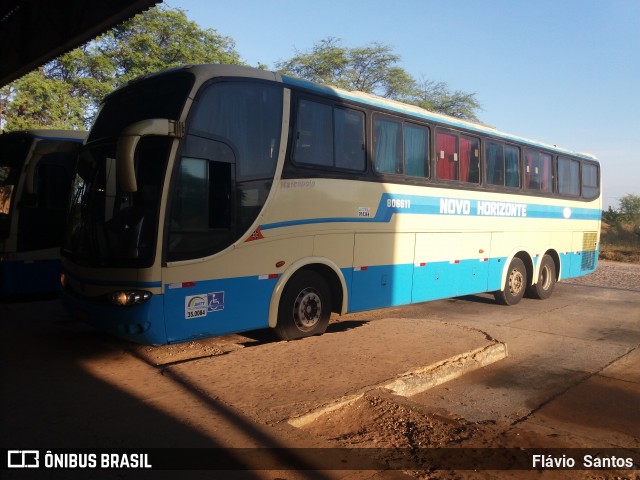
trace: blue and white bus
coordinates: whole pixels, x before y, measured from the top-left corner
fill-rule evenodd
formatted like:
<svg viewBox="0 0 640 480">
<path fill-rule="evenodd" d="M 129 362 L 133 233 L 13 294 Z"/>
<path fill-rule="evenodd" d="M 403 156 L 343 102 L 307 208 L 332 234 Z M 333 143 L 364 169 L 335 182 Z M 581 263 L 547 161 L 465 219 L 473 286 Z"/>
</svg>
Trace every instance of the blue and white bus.
<svg viewBox="0 0 640 480">
<path fill-rule="evenodd" d="M 54 293 L 60 290 L 60 248 L 62 241 L 70 188 L 78 152 L 87 132 L 53 130 L 28 130 L 0 134 L 0 296 L 7 297 L 22 294 Z"/>
<path fill-rule="evenodd" d="M 492 291 L 501 304 L 516 304 L 526 294 L 540 299 L 550 296 L 557 280 L 586 274 L 596 269 L 601 215 L 600 166 L 595 158 L 367 94 L 321 86 L 275 73 L 235 66 L 203 65 L 183 67 L 145 77 L 112 93 L 106 98 L 79 158 L 63 251 L 64 286 L 62 299 L 72 313 L 113 334 L 141 343 L 160 344 L 270 327 L 284 340 L 324 333 L 332 311 L 340 314 Z"/>
</svg>

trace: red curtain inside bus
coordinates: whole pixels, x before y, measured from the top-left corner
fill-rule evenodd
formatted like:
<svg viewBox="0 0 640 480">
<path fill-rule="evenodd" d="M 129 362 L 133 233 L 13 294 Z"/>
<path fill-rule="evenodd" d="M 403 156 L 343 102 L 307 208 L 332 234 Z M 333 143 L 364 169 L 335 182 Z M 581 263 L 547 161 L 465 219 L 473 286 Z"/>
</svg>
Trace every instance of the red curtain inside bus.
<svg viewBox="0 0 640 480">
<path fill-rule="evenodd" d="M 479 182 L 479 141 L 477 138 L 460 136 L 460 180 L 464 182 L 477 183 Z"/>
<path fill-rule="evenodd" d="M 525 189 L 547 192 L 552 192 L 552 158 L 550 155 L 534 151 L 527 151 L 525 154 Z"/>
<path fill-rule="evenodd" d="M 550 155 L 543 154 L 541 153 L 539 157 L 540 175 L 540 190 L 544 192 L 551 192 L 552 188 L 551 161 L 552 159 Z"/>
<path fill-rule="evenodd" d="M 438 133 L 436 137 L 437 149 L 437 175 L 439 179 L 453 180 L 457 180 L 457 136 L 450 134 L 442 133 Z"/>
</svg>

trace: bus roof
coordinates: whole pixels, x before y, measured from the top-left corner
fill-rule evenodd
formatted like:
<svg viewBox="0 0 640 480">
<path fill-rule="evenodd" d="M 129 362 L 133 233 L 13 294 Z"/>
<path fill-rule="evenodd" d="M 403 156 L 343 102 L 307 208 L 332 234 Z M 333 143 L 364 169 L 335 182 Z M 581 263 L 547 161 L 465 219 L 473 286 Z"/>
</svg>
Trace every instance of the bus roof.
<svg viewBox="0 0 640 480">
<path fill-rule="evenodd" d="M 430 111 L 420 107 L 358 91 L 351 91 L 336 87 L 318 85 L 311 82 L 293 77 L 282 75 L 282 80 L 285 84 L 337 98 L 344 99 L 393 112 L 409 115 L 446 126 L 464 129 L 486 134 L 507 140 L 515 141 L 537 147 L 558 152 L 586 158 L 592 160 L 598 160 L 594 155 L 587 153 L 579 153 L 531 139 L 503 132 L 491 126 Z"/>
<path fill-rule="evenodd" d="M 275 72 L 237 65 L 213 64 L 203 64 L 201 65 L 187 65 L 148 75 L 131 81 L 130 83 L 136 83 L 143 79 L 181 70 L 193 70 L 199 78 L 198 87 L 208 79 L 221 76 L 238 77 L 245 77 L 280 82 L 287 86 L 305 90 L 322 95 L 354 102 L 364 105 L 392 112 L 408 115 L 445 126 L 467 130 L 488 135 L 508 141 L 513 141 L 563 154 L 577 156 L 591 160 L 598 161 L 594 155 L 587 153 L 580 153 L 535 140 L 503 132 L 491 126 L 454 117 L 430 111 L 417 106 L 358 91 L 351 91 L 336 87 L 321 85 L 305 80 Z"/>
</svg>

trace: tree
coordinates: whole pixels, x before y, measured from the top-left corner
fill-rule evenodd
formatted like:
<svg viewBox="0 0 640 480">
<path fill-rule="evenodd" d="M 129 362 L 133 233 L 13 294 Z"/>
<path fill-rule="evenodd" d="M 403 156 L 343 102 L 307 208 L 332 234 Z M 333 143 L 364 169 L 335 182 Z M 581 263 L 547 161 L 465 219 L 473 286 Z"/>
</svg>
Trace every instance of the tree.
<svg viewBox="0 0 640 480">
<path fill-rule="evenodd" d="M 640 196 L 632 194 L 627 194 L 619 200 L 619 210 L 621 214 L 629 218 L 640 218 Z"/>
<path fill-rule="evenodd" d="M 619 204 L 620 205 L 619 210 L 620 214 L 623 218 L 625 223 L 629 223 L 636 226 L 640 226 L 640 195 L 634 195 L 630 193 L 620 199 Z"/>
<path fill-rule="evenodd" d="M 2 120 L 4 120 L 4 127 L 7 131 L 36 128 L 84 129 L 84 121 L 83 110 L 86 105 L 82 98 L 78 98 L 73 94 L 71 85 L 67 84 L 62 80 L 47 78 L 42 67 L 18 80 L 0 91 L 3 106 L 2 111 Z"/>
<path fill-rule="evenodd" d="M 6 131 L 28 128 L 88 128 L 94 119 L 100 101 L 109 92 L 136 77 L 180 65 L 203 63 L 241 63 L 232 39 L 218 34 L 212 29 L 203 30 L 195 22 L 188 20 L 183 10 L 170 8 L 162 5 L 148 10 L 83 46 L 64 55 L 0 90 L 0 123 Z"/>
<path fill-rule="evenodd" d="M 400 58 L 390 47 L 379 43 L 374 43 L 366 47 L 352 48 L 344 47 L 339 39 L 331 37 L 319 41 L 308 53 L 297 51 L 291 59 L 276 63 L 276 68 L 283 73 L 296 76 L 317 83 L 353 90 L 376 94 L 387 98 L 394 98 L 410 95 L 415 88 L 413 80 L 406 71 L 396 65 Z"/>
<path fill-rule="evenodd" d="M 445 82 L 439 82 L 423 79 L 419 84 L 413 98 L 408 99 L 409 102 L 428 110 L 446 114 L 454 117 L 474 121 L 478 121 L 476 111 L 482 109 L 474 93 L 467 93 L 459 90 L 451 92 Z"/>
<path fill-rule="evenodd" d="M 239 64 L 239 55 L 235 50 L 235 44 L 231 38 L 222 36 L 211 29 L 202 30 L 195 22 L 189 20 L 183 10 L 164 7 L 157 7 L 148 10 L 102 36 L 96 43 L 94 48 L 99 57 L 112 59 L 116 84 L 120 85 L 134 78 L 153 72 L 186 64 L 214 63 Z"/>
<path fill-rule="evenodd" d="M 308 52 L 297 51 L 292 58 L 276 63 L 276 68 L 283 73 L 299 77 L 317 83 L 376 94 L 383 97 L 417 105 L 430 110 L 466 119 L 477 120 L 475 112 L 481 107 L 474 94 L 460 91 L 451 92 L 445 83 L 423 80 L 420 84 L 398 65 L 400 58 L 391 47 L 377 42 L 364 47 L 350 48 L 343 46 L 340 40 L 332 36 L 320 41 Z"/>
<path fill-rule="evenodd" d="M 602 210 L 602 221 L 607 224 L 613 226 L 619 226 L 621 219 L 621 215 L 619 211 L 615 210 L 609 205 L 608 210 Z"/>
</svg>

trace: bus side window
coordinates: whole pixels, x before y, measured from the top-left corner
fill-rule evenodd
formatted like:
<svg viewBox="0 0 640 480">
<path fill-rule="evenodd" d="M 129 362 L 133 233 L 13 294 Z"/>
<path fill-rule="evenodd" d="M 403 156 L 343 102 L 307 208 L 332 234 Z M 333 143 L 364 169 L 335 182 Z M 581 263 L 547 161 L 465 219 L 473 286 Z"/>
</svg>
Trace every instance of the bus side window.
<svg viewBox="0 0 640 480">
<path fill-rule="evenodd" d="M 552 159 L 551 155 L 542 153 L 539 155 L 540 175 L 540 189 L 542 192 L 551 193 L 553 190 L 553 172 Z"/>
<path fill-rule="evenodd" d="M 473 183 L 479 183 L 479 139 L 472 137 L 461 136 L 459 141 L 460 149 L 460 179 L 462 182 Z"/>
<path fill-rule="evenodd" d="M 494 185 L 504 185 L 504 153 L 502 144 L 493 142 L 487 142 L 486 149 L 486 172 L 485 172 L 487 184 Z"/>
<path fill-rule="evenodd" d="M 448 180 L 458 180 L 458 171 L 457 167 L 458 159 L 458 139 L 456 135 L 446 133 L 438 132 L 436 136 L 437 168 L 437 175 L 439 179 Z"/>
<path fill-rule="evenodd" d="M 332 107 L 328 105 L 305 100 L 300 100 L 298 108 L 296 140 L 294 156 L 295 163 L 323 166 L 333 166 L 333 128 Z"/>
<path fill-rule="evenodd" d="M 576 196 L 580 195 L 580 180 L 579 176 L 580 170 L 578 161 L 569 158 L 559 157 L 557 165 L 558 171 L 558 192 L 563 195 Z"/>
<path fill-rule="evenodd" d="M 402 144 L 403 140 L 402 133 L 402 122 L 387 118 L 374 118 L 374 163 L 376 171 L 380 173 L 403 174 Z"/>
<path fill-rule="evenodd" d="M 553 191 L 553 182 L 552 159 L 551 155 L 528 149 L 525 153 L 525 188 L 528 190 L 550 193 Z"/>
<path fill-rule="evenodd" d="M 582 194 L 584 198 L 590 199 L 597 198 L 599 193 L 598 171 L 598 167 L 596 165 L 588 163 L 582 163 Z"/>
<path fill-rule="evenodd" d="M 436 136 L 437 170 L 438 178 L 446 180 L 457 180 L 467 183 L 479 183 L 479 153 L 480 143 L 478 138 L 459 135 L 451 133 L 438 132 Z"/>
<path fill-rule="evenodd" d="M 486 183 L 492 185 L 504 186 L 511 188 L 520 188 L 520 152 L 518 148 L 510 145 L 489 141 L 485 149 L 486 155 L 486 163 L 485 167 Z"/>
<path fill-rule="evenodd" d="M 425 127 L 405 124 L 404 133 L 404 152 L 405 174 L 409 176 L 429 178 L 429 130 Z"/>
<path fill-rule="evenodd" d="M 527 150 L 525 153 L 525 188 L 528 190 L 539 190 L 538 171 L 537 152 Z"/>
<path fill-rule="evenodd" d="M 177 260 L 212 254 L 228 246 L 234 240 L 233 217 L 233 183 L 232 174 L 233 164 L 202 159 L 182 157 L 176 184 L 173 191 L 169 231 L 169 260 Z"/>
<path fill-rule="evenodd" d="M 505 187 L 518 188 L 520 187 L 520 152 L 519 148 L 505 144 L 504 150 L 505 158 Z"/>
<path fill-rule="evenodd" d="M 364 114 L 358 111 L 340 108 L 334 108 L 334 125 L 335 147 L 335 167 L 342 168 L 351 170 L 364 171 L 365 165 Z"/>
</svg>

